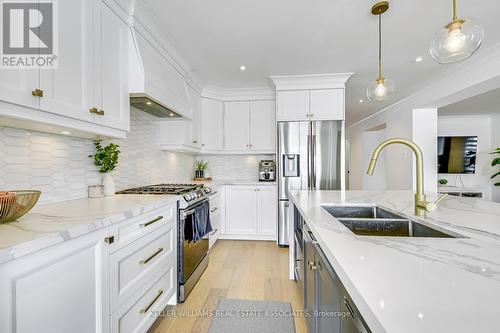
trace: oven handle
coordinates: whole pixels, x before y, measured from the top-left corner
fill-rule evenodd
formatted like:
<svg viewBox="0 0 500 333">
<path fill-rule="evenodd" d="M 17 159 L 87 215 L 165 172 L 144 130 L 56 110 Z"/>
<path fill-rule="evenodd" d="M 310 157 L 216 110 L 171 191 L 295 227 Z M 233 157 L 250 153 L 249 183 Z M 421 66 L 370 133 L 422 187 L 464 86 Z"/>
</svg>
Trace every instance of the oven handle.
<svg viewBox="0 0 500 333">
<path fill-rule="evenodd" d="M 183 220 L 188 216 L 194 214 L 195 212 L 195 208 L 207 202 L 209 200 L 207 199 L 196 204 L 192 209 L 186 210 L 182 210 L 181 212 L 181 216 Z"/>
</svg>

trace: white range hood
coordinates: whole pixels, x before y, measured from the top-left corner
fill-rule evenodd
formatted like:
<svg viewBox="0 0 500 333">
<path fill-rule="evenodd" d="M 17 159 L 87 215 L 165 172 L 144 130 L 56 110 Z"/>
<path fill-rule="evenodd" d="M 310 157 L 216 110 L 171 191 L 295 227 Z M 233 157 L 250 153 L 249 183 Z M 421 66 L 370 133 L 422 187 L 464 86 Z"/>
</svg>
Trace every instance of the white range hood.
<svg viewBox="0 0 500 333">
<path fill-rule="evenodd" d="M 191 118 L 191 112 L 186 80 L 184 76 L 150 43 L 138 32 L 132 28 L 132 40 L 129 57 L 130 61 L 129 75 L 130 79 L 129 84 L 130 89 L 131 105 L 132 106 L 161 118 L 177 118 L 182 117 Z"/>
</svg>

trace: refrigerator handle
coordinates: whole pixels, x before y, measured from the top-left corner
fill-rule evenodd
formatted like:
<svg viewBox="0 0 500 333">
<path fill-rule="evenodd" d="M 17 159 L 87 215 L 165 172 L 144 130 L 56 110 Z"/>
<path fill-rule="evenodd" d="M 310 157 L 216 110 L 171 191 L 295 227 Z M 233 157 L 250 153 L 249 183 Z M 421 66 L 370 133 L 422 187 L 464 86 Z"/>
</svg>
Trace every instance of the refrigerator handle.
<svg viewBox="0 0 500 333">
<path fill-rule="evenodd" d="M 312 180 L 312 166 L 313 168 L 312 161 L 312 137 L 313 136 L 309 135 L 307 137 L 307 148 L 308 152 L 307 153 L 308 165 L 307 180 L 307 184 L 308 190 L 311 190 L 313 185 Z"/>
<path fill-rule="evenodd" d="M 311 141 L 312 161 L 312 167 L 311 171 L 312 175 L 312 189 L 316 189 L 316 144 L 316 135 L 312 135 L 311 137 Z"/>
</svg>

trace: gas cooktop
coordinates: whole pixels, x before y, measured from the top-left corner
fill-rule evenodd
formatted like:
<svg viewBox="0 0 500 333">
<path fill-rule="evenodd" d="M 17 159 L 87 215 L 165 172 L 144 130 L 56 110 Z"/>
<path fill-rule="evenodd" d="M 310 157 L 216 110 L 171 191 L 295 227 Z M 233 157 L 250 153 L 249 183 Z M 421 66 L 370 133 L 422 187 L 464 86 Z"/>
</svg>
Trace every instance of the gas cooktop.
<svg viewBox="0 0 500 333">
<path fill-rule="evenodd" d="M 181 195 L 180 208 L 184 209 L 184 208 L 192 206 L 204 200 L 208 200 L 208 196 L 212 193 L 210 188 L 199 184 L 158 184 L 154 185 L 150 185 L 141 187 L 132 188 L 117 192 L 117 194 L 128 194 L 151 195 L 163 195 L 167 194 L 174 195 Z"/>
<path fill-rule="evenodd" d="M 203 187 L 203 185 L 191 184 L 157 184 L 155 185 L 151 185 L 133 188 L 124 190 L 116 193 L 119 194 L 159 194 L 157 195 L 168 194 L 179 195 L 193 191 L 194 191 Z"/>
</svg>

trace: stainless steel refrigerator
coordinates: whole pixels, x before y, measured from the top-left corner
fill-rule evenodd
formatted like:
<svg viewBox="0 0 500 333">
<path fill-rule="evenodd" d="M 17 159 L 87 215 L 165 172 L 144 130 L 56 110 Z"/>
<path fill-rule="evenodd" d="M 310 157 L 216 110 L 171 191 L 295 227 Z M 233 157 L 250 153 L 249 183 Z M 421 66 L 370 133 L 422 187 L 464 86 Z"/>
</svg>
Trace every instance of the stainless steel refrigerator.
<svg viewBox="0 0 500 333">
<path fill-rule="evenodd" d="M 342 135 L 343 121 L 307 121 L 303 122 L 278 122 L 278 151 L 277 155 L 278 179 L 278 246 L 288 246 L 290 241 L 289 236 L 291 220 L 288 215 L 289 200 L 287 191 L 294 190 L 339 190 L 341 186 L 341 163 Z"/>
</svg>

